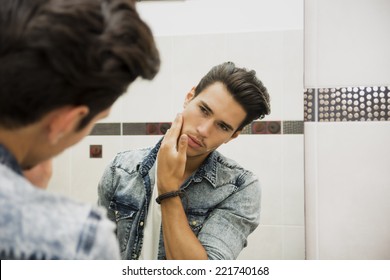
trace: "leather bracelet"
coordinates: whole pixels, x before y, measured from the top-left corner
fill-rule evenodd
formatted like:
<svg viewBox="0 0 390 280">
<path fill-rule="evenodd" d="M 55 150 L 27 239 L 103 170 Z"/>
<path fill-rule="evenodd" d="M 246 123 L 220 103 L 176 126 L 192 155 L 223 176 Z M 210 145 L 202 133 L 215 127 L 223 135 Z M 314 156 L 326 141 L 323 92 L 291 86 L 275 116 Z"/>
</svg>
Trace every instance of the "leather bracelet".
<svg viewBox="0 0 390 280">
<path fill-rule="evenodd" d="M 183 196 L 184 192 L 180 190 L 175 191 L 169 192 L 159 195 L 156 199 L 156 202 L 160 205 L 162 200 L 178 196 L 181 197 Z"/>
</svg>

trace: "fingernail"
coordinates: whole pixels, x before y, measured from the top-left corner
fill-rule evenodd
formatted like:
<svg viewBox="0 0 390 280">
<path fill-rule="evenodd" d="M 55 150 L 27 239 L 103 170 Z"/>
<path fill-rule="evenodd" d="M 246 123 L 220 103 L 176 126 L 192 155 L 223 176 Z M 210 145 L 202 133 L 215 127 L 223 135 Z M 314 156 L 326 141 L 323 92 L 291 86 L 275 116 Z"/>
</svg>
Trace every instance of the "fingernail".
<svg viewBox="0 0 390 280">
<path fill-rule="evenodd" d="M 180 142 L 183 143 L 187 142 L 187 135 L 186 134 L 182 134 L 180 138 Z"/>
</svg>

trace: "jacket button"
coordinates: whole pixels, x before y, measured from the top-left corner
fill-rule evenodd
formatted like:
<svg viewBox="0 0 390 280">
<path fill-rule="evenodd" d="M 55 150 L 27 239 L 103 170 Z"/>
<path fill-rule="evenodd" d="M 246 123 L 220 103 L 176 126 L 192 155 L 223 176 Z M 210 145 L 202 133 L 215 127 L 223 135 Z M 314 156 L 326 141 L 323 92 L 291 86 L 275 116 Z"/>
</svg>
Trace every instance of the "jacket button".
<svg viewBox="0 0 390 280">
<path fill-rule="evenodd" d="M 191 223 L 194 227 L 197 223 L 196 221 L 192 221 Z"/>
<path fill-rule="evenodd" d="M 140 223 L 140 226 L 143 226 L 144 224 L 144 222 L 142 220 Z"/>
</svg>

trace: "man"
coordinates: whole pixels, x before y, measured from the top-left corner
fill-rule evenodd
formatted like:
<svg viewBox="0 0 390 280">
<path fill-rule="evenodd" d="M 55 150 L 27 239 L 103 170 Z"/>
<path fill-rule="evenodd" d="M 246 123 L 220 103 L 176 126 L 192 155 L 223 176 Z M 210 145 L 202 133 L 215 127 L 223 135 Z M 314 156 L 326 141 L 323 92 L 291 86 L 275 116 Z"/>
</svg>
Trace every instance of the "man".
<svg viewBox="0 0 390 280">
<path fill-rule="evenodd" d="M 248 235 L 259 225 L 260 203 L 260 189 L 258 180 L 255 175 L 216 151 L 219 146 L 237 137 L 245 126 L 254 120 L 270 113 L 269 95 L 262 83 L 255 77 L 255 72 L 236 67 L 233 63 L 229 62 L 216 66 L 187 94 L 184 104 L 184 110 L 177 117 L 163 139 L 153 148 L 144 149 L 119 153 L 106 169 L 99 185 L 99 204 L 107 208 L 109 218 L 117 223 L 117 234 L 123 259 L 236 259 L 241 250 L 246 246 Z"/>
<path fill-rule="evenodd" d="M 113 223 L 107 219 L 104 210 L 72 201 L 66 198 L 50 194 L 33 185 L 23 175 L 23 171 L 34 167 L 41 172 L 38 177 L 33 169 L 25 173 L 31 180 L 47 184 L 45 174 L 51 175 L 50 159 L 88 135 L 95 122 L 107 116 L 112 105 L 116 100 L 138 76 L 149 79 L 154 77 L 159 67 L 159 55 L 150 29 L 139 17 L 132 0 L 0 0 L 0 259 L 116 259 L 120 257 Z"/>
</svg>

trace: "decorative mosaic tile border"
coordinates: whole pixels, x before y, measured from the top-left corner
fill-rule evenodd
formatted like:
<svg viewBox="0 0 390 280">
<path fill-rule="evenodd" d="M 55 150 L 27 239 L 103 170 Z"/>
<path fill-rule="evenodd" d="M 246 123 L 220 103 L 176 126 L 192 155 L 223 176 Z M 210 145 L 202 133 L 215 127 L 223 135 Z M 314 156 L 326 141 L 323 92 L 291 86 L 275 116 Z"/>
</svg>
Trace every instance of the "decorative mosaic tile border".
<svg viewBox="0 0 390 280">
<path fill-rule="evenodd" d="M 283 124 L 283 134 L 304 134 L 304 122 L 302 121 L 284 121 Z"/>
<path fill-rule="evenodd" d="M 99 135 L 103 136 L 104 135 L 163 135 L 172 124 L 168 122 L 163 122 L 159 123 L 100 123 L 96 124 L 90 134 L 95 136 Z M 303 134 L 303 121 L 255 121 L 243 128 L 242 134 L 271 134 L 275 135 L 282 134 Z"/>
<path fill-rule="evenodd" d="M 310 88 L 304 90 L 304 120 L 305 122 L 314 121 L 316 120 L 316 104 L 315 100 L 316 96 L 316 89 Z"/>
<path fill-rule="evenodd" d="M 317 89 L 311 88 L 305 89 L 304 96 L 304 120 L 307 122 L 313 121 L 326 122 L 353 121 L 390 121 L 390 89 L 386 86 L 374 86 L 372 87 L 353 87 L 331 88 L 323 88 Z"/>
</svg>

